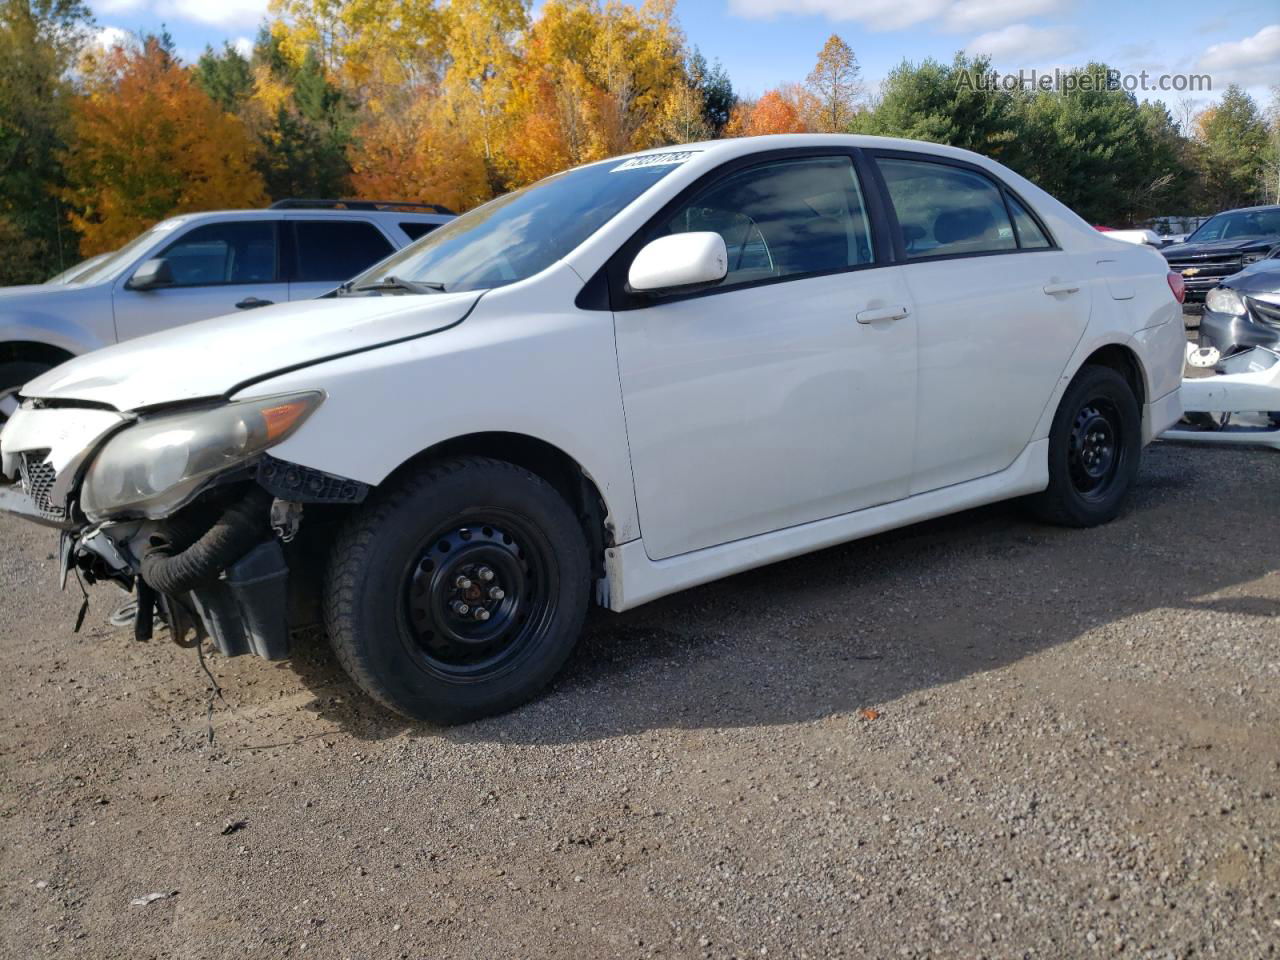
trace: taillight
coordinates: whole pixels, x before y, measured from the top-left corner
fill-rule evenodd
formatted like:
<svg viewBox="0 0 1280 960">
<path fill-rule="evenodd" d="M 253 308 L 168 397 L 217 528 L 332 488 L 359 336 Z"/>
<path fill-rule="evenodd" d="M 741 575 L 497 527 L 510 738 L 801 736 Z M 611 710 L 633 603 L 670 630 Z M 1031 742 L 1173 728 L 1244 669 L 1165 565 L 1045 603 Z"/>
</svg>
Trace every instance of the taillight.
<svg viewBox="0 0 1280 960">
<path fill-rule="evenodd" d="M 1185 285 L 1182 275 L 1170 270 L 1167 274 L 1167 281 L 1176 301 L 1180 304 L 1185 303 L 1185 296 L 1186 292 Z"/>
</svg>

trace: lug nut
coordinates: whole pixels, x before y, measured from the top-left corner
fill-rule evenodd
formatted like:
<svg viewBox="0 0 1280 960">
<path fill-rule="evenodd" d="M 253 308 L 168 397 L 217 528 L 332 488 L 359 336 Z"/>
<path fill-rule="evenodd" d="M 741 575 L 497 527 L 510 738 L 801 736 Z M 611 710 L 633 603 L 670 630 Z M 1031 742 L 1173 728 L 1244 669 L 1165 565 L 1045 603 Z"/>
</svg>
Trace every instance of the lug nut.
<svg viewBox="0 0 1280 960">
<path fill-rule="evenodd" d="M 495 575 L 491 569 L 487 567 L 482 567 L 477 571 L 479 578 L 483 581 L 488 582 L 493 580 Z"/>
<path fill-rule="evenodd" d="M 464 576 L 460 576 L 456 579 L 455 584 L 456 588 L 464 590 L 470 588 L 472 584 L 471 580 Z"/>
<path fill-rule="evenodd" d="M 475 619 L 479 621 L 487 621 L 491 616 L 489 610 L 482 608 L 478 608 L 475 612 Z"/>
<path fill-rule="evenodd" d="M 455 614 L 459 616 L 465 616 L 471 611 L 469 605 L 461 601 L 457 601 L 452 604 L 452 609 Z"/>
<path fill-rule="evenodd" d="M 489 590 L 488 595 L 491 600 L 502 600 L 505 595 L 504 591 L 499 587 L 495 586 Z"/>
</svg>

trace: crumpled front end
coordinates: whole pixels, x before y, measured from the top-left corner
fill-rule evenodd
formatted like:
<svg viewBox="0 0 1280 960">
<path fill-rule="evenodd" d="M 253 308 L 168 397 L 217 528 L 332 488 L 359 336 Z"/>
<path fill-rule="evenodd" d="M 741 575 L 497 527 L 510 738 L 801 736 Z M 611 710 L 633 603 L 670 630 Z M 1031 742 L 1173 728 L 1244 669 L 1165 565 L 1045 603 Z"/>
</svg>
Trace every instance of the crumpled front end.
<svg viewBox="0 0 1280 960">
<path fill-rule="evenodd" d="M 187 647 L 209 636 L 225 656 L 253 653 L 271 660 L 288 657 L 290 630 L 314 621 L 316 565 L 308 560 L 324 554 L 296 543 L 305 503 L 316 507 L 319 531 L 324 530 L 326 508 L 362 501 L 367 487 L 280 461 L 259 450 L 233 461 L 219 445 L 212 448 L 229 463 L 224 470 L 195 471 L 210 448 L 206 438 L 188 441 L 189 451 L 179 456 L 162 439 L 183 432 L 199 435 L 198 423 L 212 411 L 143 417 L 84 406 L 47 406 L 28 400 L 0 432 L 0 468 L 18 487 L 1 488 L 0 507 L 62 530 L 59 558 L 63 585 L 71 571 L 90 585 L 107 580 L 136 595 L 135 638 L 151 639 L 157 618 L 167 624 L 173 640 Z M 98 484 L 98 502 L 118 505 L 85 510 L 85 491 L 90 482 Z M 155 461 L 115 462 L 132 455 L 139 441 Z M 128 501 L 147 482 L 156 487 L 150 500 Z M 263 422 L 269 425 L 282 407 L 266 406 Z M 224 419 L 231 403 L 217 410 Z"/>
</svg>

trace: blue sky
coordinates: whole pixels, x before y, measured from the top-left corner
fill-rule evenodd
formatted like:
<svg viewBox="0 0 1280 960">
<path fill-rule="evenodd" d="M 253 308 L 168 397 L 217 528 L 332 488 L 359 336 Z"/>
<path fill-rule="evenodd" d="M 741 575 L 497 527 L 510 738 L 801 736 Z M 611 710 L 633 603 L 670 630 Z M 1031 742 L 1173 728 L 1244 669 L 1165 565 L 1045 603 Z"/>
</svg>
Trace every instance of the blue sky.
<svg viewBox="0 0 1280 960">
<path fill-rule="evenodd" d="M 1216 94 L 1233 81 L 1243 84 L 1265 107 L 1272 84 L 1280 84 L 1280 5 L 1271 0 L 1218 5 L 1198 0 L 1166 0 L 1162 4 L 1050 0 L 679 0 L 678 15 L 691 45 L 698 45 L 709 59 L 721 59 L 740 93 L 753 96 L 781 83 L 804 80 L 822 43 L 834 31 L 852 46 L 862 66 L 864 80 L 872 93 L 886 73 L 903 59 L 950 58 L 957 49 L 990 54 L 998 70 L 1047 69 L 1101 59 L 1126 72 L 1160 74 L 1209 73 Z M 100 26 L 108 33 L 153 31 L 166 24 L 184 58 L 193 59 L 205 45 L 229 41 L 247 44 L 265 15 L 266 0 L 90 0 Z M 1184 93 L 1137 93 L 1142 97 L 1160 97 L 1173 108 Z M 1189 95 L 1206 104 L 1215 94 L 1196 93 Z"/>
</svg>

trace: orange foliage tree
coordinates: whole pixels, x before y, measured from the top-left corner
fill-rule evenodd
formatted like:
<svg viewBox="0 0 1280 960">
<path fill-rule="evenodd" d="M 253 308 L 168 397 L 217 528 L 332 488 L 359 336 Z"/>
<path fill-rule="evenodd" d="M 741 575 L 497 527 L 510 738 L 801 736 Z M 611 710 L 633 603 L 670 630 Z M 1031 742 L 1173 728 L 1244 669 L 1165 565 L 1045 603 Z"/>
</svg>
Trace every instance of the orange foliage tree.
<svg viewBox="0 0 1280 960">
<path fill-rule="evenodd" d="M 185 212 L 263 206 L 266 200 L 262 178 L 253 167 L 254 145 L 239 120 L 222 110 L 192 82 L 190 72 L 178 64 L 162 39 L 150 36 L 137 48 L 116 47 L 85 65 L 87 93 L 73 105 L 74 138 L 64 160 L 68 185 L 61 194 L 73 209 L 69 220 L 82 237 L 81 253 L 90 255 L 115 249 L 162 218 Z"/>
<path fill-rule="evenodd" d="M 805 132 L 809 129 L 802 115 L 802 105 L 797 104 L 794 97 L 786 96 L 784 91 L 771 90 L 754 102 L 739 104 L 732 113 L 725 131 L 725 136 L 753 136 Z"/>
</svg>

